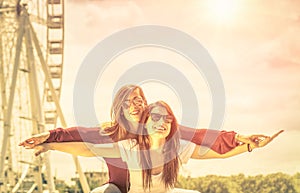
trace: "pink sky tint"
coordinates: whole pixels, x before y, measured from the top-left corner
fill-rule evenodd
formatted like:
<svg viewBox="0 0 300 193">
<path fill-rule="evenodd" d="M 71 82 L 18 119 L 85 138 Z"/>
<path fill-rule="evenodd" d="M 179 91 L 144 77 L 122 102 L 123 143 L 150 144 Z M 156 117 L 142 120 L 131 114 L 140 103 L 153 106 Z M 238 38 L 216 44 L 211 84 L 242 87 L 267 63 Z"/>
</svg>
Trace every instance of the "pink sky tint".
<svg viewBox="0 0 300 193">
<path fill-rule="evenodd" d="M 299 119 L 300 111 L 300 35 L 300 1 L 287 0 L 275 3 L 271 0 L 265 1 L 256 0 L 246 1 L 232 1 L 236 6 L 231 18 L 227 18 L 226 22 L 215 18 L 213 12 L 213 7 L 209 2 L 218 2 L 213 0 L 175 1 L 168 0 L 162 1 L 129 1 L 124 0 L 112 1 L 108 0 L 98 1 L 79 0 L 73 1 L 69 0 L 66 4 L 66 36 L 64 74 L 64 81 L 62 97 L 63 109 L 69 123 L 73 123 L 72 116 L 72 93 L 77 71 L 82 61 L 90 49 L 107 36 L 117 31 L 133 26 L 149 24 L 163 25 L 173 27 L 183 31 L 198 39 L 209 52 L 217 64 L 223 79 L 226 91 L 226 118 L 223 129 L 234 130 L 240 133 L 248 134 L 257 133 L 265 133 L 270 135 L 280 129 L 287 130 L 267 147 L 251 153 L 224 160 L 191 161 L 187 168 L 193 176 L 208 174 L 216 174 L 227 175 L 242 172 L 246 174 L 268 173 L 278 171 L 290 173 L 300 172 L 300 146 L 297 142 L 300 137 L 300 123 Z M 63 174 L 56 173 L 65 178 L 72 176 L 75 172 L 71 167 L 67 173 L 68 167 L 64 167 Z M 87 168 L 99 169 L 99 164 L 94 161 L 82 164 Z M 150 53 L 144 53 L 146 59 Z M 62 166 L 53 166 L 54 169 Z M 192 74 L 191 79 L 196 78 Z M 128 60 L 123 63 L 135 60 Z"/>
</svg>

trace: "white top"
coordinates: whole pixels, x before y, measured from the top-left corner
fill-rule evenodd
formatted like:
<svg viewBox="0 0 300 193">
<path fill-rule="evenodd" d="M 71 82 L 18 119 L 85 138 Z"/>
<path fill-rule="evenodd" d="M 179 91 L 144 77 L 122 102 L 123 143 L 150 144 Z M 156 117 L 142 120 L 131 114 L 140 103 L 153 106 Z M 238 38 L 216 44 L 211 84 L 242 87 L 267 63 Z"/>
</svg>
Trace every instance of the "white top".
<svg viewBox="0 0 300 193">
<path fill-rule="evenodd" d="M 134 139 L 129 139 L 127 140 L 119 141 L 118 143 L 122 160 L 126 162 L 128 166 L 128 168 L 130 172 L 130 183 L 131 181 L 130 193 L 140 193 L 144 192 L 143 188 L 142 171 L 142 167 L 140 166 L 138 150 L 138 145 L 134 145 L 136 144 L 136 140 Z M 191 156 L 194 150 L 196 145 L 193 143 L 188 141 L 182 140 L 180 140 L 180 147 L 179 154 L 182 165 L 183 164 L 187 163 L 187 162 Z M 160 174 L 156 175 L 152 175 L 152 183 L 151 192 L 158 193 L 165 193 L 173 191 L 171 190 L 167 191 L 164 186 L 163 182 L 161 181 L 162 171 Z M 152 156 L 152 162 L 154 162 L 155 161 Z M 160 157 L 158 157 L 154 159 L 160 159 Z"/>
</svg>

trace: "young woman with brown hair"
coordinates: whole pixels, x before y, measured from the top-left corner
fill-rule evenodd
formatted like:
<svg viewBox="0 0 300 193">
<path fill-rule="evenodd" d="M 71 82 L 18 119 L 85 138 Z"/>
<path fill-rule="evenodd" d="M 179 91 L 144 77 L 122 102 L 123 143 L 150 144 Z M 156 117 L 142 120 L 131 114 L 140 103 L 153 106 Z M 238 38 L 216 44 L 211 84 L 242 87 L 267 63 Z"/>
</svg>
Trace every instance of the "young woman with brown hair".
<svg viewBox="0 0 300 193">
<path fill-rule="evenodd" d="M 111 122 L 106 123 L 99 127 L 81 127 L 59 128 L 35 135 L 18 144 L 27 148 L 33 148 L 37 145 L 44 143 L 61 142 L 83 142 L 81 141 L 97 144 L 110 143 L 125 139 L 135 138 L 141 113 L 147 105 L 147 101 L 141 87 L 134 85 L 125 85 L 116 93 L 111 110 Z M 207 146 L 211 149 L 221 154 L 228 152 L 237 146 L 239 142 L 256 144 L 252 140 L 252 136 L 244 136 L 238 135 L 233 131 L 221 131 L 202 129 L 194 129 L 179 125 L 180 134 L 182 139 L 190 140 L 198 145 Z M 126 168 L 126 164 L 119 159 L 111 158 L 105 158 L 108 167 L 109 175 L 108 185 L 107 183 L 102 191 L 111 192 L 106 190 L 111 185 L 113 189 L 118 188 L 120 192 L 125 193 L 129 190 L 130 185 L 129 178 L 129 173 Z M 125 110 L 127 114 L 123 114 Z"/>
<path fill-rule="evenodd" d="M 220 154 L 212 150 L 208 150 L 203 155 L 199 150 L 200 146 L 197 146 L 192 142 L 180 140 L 180 136 L 176 119 L 171 109 L 166 103 L 160 101 L 150 105 L 144 114 L 145 116 L 140 120 L 145 120 L 145 124 L 139 124 L 138 134 L 136 138 L 123 140 L 113 144 L 111 148 L 95 146 L 94 144 L 77 142 L 61 143 L 53 143 L 43 144 L 36 147 L 37 151 L 43 152 L 50 149 L 57 150 L 77 155 L 86 156 L 97 156 L 113 158 L 117 158 L 121 157 L 127 164 L 130 171 L 131 192 L 149 192 L 162 193 L 174 191 L 174 187 L 177 179 L 179 168 L 181 163 L 186 163 L 190 158 L 199 159 L 222 158 L 233 156 L 245 152 L 249 151 L 249 144 L 243 144 L 228 152 L 224 154 Z M 261 142 L 257 137 L 257 142 L 260 147 L 264 146 L 274 139 L 280 132 L 271 137 L 265 137 Z M 96 193 L 103 191 L 96 189 L 91 192 Z M 257 147 L 250 145 L 252 149 Z M 129 113 L 124 110 L 124 114 Z"/>
</svg>

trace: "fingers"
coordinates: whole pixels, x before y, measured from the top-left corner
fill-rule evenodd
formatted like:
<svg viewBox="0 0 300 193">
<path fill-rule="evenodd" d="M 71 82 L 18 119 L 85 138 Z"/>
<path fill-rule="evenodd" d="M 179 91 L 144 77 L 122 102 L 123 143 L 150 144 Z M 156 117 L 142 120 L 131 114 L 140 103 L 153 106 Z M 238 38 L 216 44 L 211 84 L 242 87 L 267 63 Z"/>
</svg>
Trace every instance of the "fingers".
<svg viewBox="0 0 300 193">
<path fill-rule="evenodd" d="M 249 144 L 254 147 L 258 147 L 260 142 L 266 139 L 268 136 L 260 134 L 256 134 L 258 135 L 244 136 L 239 136 L 238 141 Z"/>
<path fill-rule="evenodd" d="M 261 142 L 266 140 L 271 137 L 263 135 L 260 135 L 260 137 L 255 138 L 252 140 L 256 142 L 254 143 L 257 143 L 258 146 L 260 142 L 261 144 Z"/>
<path fill-rule="evenodd" d="M 37 150 L 34 152 L 35 156 L 39 156 L 43 151 L 41 150 Z"/>
<path fill-rule="evenodd" d="M 273 139 L 283 132 L 284 132 L 284 130 L 280 130 L 280 131 L 274 134 L 271 138 Z"/>
<path fill-rule="evenodd" d="M 281 133 L 285 130 L 280 130 L 280 131 L 276 133 L 272 136 L 271 137 L 266 135 L 261 134 L 257 134 L 249 136 L 239 136 L 239 138 L 237 140 L 241 142 L 250 144 L 253 147 L 263 147 L 267 145 L 268 144 Z"/>
<path fill-rule="evenodd" d="M 32 148 L 39 144 L 40 144 L 39 140 L 35 138 L 30 138 L 28 139 L 27 139 L 24 141 L 20 143 L 19 142 L 19 146 L 28 147 L 28 148 Z"/>
<path fill-rule="evenodd" d="M 254 135 L 250 136 L 250 138 L 251 140 L 256 142 L 256 143 L 262 140 L 263 140 L 269 136 L 263 135 L 259 134 L 261 135 Z"/>
<path fill-rule="evenodd" d="M 261 134 L 257 134 L 255 135 L 251 135 L 251 137 L 256 138 L 264 138 L 268 136 Z"/>
<path fill-rule="evenodd" d="M 235 139 L 237 140 L 244 143 L 248 143 L 252 141 L 251 140 L 248 136 L 237 135 L 239 136 Z"/>
<path fill-rule="evenodd" d="M 45 152 L 49 150 L 42 145 L 40 145 L 41 143 L 39 139 L 40 138 L 32 137 L 28 139 L 27 139 L 24 141 L 20 143 L 19 142 L 19 146 L 21 146 L 25 148 L 26 149 L 33 149 L 35 150 L 34 153 L 35 156 L 39 156 L 40 154 Z"/>
<path fill-rule="evenodd" d="M 22 142 L 17 145 L 22 146 L 24 147 L 30 144 L 26 141 L 28 140 L 26 140 Z"/>
<path fill-rule="evenodd" d="M 253 140 L 255 141 L 251 140 L 249 140 L 248 143 L 249 144 L 254 147 L 257 147 L 258 145 L 258 141 Z"/>
<path fill-rule="evenodd" d="M 267 136 L 265 139 L 260 142 L 259 141 L 259 146 L 262 147 L 266 146 L 268 144 L 275 138 L 285 130 L 280 130 L 280 131 L 276 133 L 272 136 L 271 137 Z"/>
<path fill-rule="evenodd" d="M 23 142 L 18 145 L 24 147 L 27 149 L 31 149 L 35 147 L 37 145 L 33 143 L 31 143 Z"/>
<path fill-rule="evenodd" d="M 45 146 L 41 145 L 39 145 L 33 148 L 36 150 L 34 152 L 35 156 L 39 156 L 40 154 L 48 151 L 48 150 Z"/>
</svg>

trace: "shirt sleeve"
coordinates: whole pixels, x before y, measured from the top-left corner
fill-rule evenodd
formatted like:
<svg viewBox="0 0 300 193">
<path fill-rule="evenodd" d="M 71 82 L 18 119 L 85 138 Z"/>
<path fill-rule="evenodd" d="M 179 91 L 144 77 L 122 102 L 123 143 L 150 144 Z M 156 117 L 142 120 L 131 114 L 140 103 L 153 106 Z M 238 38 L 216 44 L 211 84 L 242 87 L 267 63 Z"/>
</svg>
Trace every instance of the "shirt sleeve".
<svg viewBox="0 0 300 193">
<path fill-rule="evenodd" d="M 139 158 L 138 149 L 138 145 L 136 145 L 136 140 L 132 139 L 128 139 L 128 140 L 119 141 L 118 144 L 121 157 L 123 161 L 127 163 L 129 169 L 132 170 L 140 170 L 141 168 Z"/>
<path fill-rule="evenodd" d="M 179 153 L 180 159 L 182 164 L 186 164 L 191 157 L 193 152 L 194 152 L 194 150 L 196 146 L 197 145 L 189 141 L 184 140 L 180 140 L 180 148 Z"/>
<path fill-rule="evenodd" d="M 50 136 L 49 137 L 46 141 L 46 143 L 57 142 L 81 142 L 100 143 L 112 143 L 113 141 L 109 136 L 105 136 L 100 134 L 100 128 L 98 127 L 93 127 L 89 128 L 85 127 L 69 127 L 71 128 L 62 129 L 64 128 L 59 128 L 52 130 L 48 131 L 50 132 Z"/>
<path fill-rule="evenodd" d="M 187 127 L 180 125 L 179 124 L 180 135 L 181 133 L 181 138 L 185 140 L 188 140 L 198 145 L 204 146 L 208 147 L 218 153 L 223 154 L 235 148 L 238 144 L 235 139 L 236 132 L 232 131 L 224 131 L 205 129 L 196 129 Z"/>
</svg>

